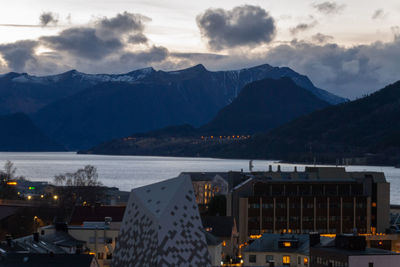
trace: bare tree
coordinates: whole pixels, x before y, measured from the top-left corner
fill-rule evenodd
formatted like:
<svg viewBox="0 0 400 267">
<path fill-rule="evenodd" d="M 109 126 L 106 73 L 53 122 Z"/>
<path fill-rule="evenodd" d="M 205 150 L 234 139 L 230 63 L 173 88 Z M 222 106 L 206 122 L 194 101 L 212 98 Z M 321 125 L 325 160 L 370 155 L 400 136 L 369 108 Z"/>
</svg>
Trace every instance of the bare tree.
<svg viewBox="0 0 400 267">
<path fill-rule="evenodd" d="M 13 163 L 10 161 L 8 159 L 4 165 L 4 173 L 6 177 L 6 180 L 10 180 L 14 178 L 15 176 L 16 170 L 17 170 L 15 166 L 14 168 L 14 163 Z"/>
<path fill-rule="evenodd" d="M 68 173 L 56 175 L 54 178 L 54 182 L 56 185 L 71 186 L 102 186 L 102 182 L 98 181 L 98 177 L 97 168 L 91 165 L 86 165 L 85 167 L 77 170 L 76 172 L 72 173 Z"/>
<path fill-rule="evenodd" d="M 100 181 L 98 181 L 98 177 L 97 168 L 91 165 L 87 165 L 83 168 L 79 168 L 76 172 L 72 173 L 59 174 L 54 177 L 54 184 L 58 186 L 58 192 L 62 197 L 63 200 L 69 202 L 66 204 L 73 204 L 86 202 L 88 204 L 93 204 L 98 201 L 101 201 L 104 196 L 105 189 Z"/>
</svg>

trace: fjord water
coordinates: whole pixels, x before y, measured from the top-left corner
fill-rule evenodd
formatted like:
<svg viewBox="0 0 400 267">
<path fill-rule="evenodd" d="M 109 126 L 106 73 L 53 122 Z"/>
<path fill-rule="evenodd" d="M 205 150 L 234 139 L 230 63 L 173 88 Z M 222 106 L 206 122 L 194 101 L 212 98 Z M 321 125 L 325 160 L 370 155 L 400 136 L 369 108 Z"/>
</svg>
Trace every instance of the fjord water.
<svg viewBox="0 0 400 267">
<path fill-rule="evenodd" d="M 105 186 L 114 186 L 124 191 L 129 191 L 133 188 L 161 181 L 169 178 L 176 177 L 180 172 L 187 171 L 197 171 L 201 172 L 212 171 L 239 171 L 242 169 L 248 172 L 249 164 L 248 160 L 219 159 L 203 158 L 185 158 L 163 157 L 135 156 L 82 155 L 71 152 L 13 153 L 15 152 L 6 153 L 0 152 L 0 170 L 4 164 L 8 160 L 12 161 L 17 169 L 17 175 L 26 177 L 27 179 L 35 181 L 45 181 L 52 182 L 54 175 L 67 172 L 73 172 L 82 167 L 88 164 L 98 167 L 99 179 Z M 347 171 L 381 171 L 385 173 L 386 179 L 390 182 L 391 192 L 391 204 L 400 204 L 400 170 L 393 167 L 365 166 L 346 166 Z M 299 171 L 304 170 L 305 165 L 295 164 L 284 164 L 275 162 L 270 160 L 255 160 L 253 163 L 255 171 L 264 171 L 268 169 L 268 165 L 272 164 L 275 171 L 279 163 L 282 170 L 287 171 L 292 171 L 296 165 Z"/>
</svg>

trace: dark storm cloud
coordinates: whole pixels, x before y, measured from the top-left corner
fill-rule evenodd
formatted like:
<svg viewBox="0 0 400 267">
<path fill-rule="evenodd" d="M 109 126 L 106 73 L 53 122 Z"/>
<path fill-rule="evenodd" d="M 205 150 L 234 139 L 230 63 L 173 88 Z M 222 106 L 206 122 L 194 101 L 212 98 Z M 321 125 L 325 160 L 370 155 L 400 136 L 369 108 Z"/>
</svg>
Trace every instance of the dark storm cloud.
<svg viewBox="0 0 400 267">
<path fill-rule="evenodd" d="M 15 71 L 19 72 L 23 71 L 28 61 L 35 60 L 34 55 L 34 49 L 38 46 L 38 42 L 30 40 L 21 40 L 23 41 L 18 41 L 14 43 L 0 45 L 0 53 L 2 57 L 6 62 L 9 68 Z"/>
<path fill-rule="evenodd" d="M 334 38 L 333 36 L 327 35 L 320 33 L 318 33 L 314 35 L 313 34 L 312 39 L 314 42 L 322 44 L 333 40 Z"/>
<path fill-rule="evenodd" d="M 309 30 L 313 28 L 318 24 L 316 23 L 318 22 L 314 21 L 310 23 L 301 23 L 294 27 L 290 29 L 291 34 L 294 35 L 299 34 L 297 33 L 301 32 Z"/>
<path fill-rule="evenodd" d="M 372 19 L 381 19 L 385 17 L 385 14 L 383 9 L 379 9 L 375 10 L 372 16 Z"/>
<path fill-rule="evenodd" d="M 267 11 L 257 6 L 246 5 L 242 6 L 236 7 L 231 10 L 217 9 L 209 9 L 197 16 L 196 20 L 201 33 L 202 37 L 206 39 L 210 48 L 214 50 L 220 50 L 228 48 L 243 46 L 253 47 L 265 43 L 271 42 L 275 36 L 276 28 L 274 19 L 271 17 Z"/>
<path fill-rule="evenodd" d="M 176 53 L 171 53 L 171 56 L 178 58 L 193 60 L 200 62 L 202 61 L 213 60 L 219 60 L 227 57 L 229 56 L 224 55 L 209 53 L 184 53 L 174 52 Z"/>
<path fill-rule="evenodd" d="M 58 21 L 58 15 L 54 14 L 56 13 L 48 12 L 43 12 L 39 18 L 41 27 L 42 26 L 48 26 L 49 24 L 56 25 L 57 25 Z"/>
<path fill-rule="evenodd" d="M 138 62 L 147 64 L 150 63 L 160 62 L 164 60 L 168 57 L 169 53 L 168 49 L 164 47 L 158 46 L 154 46 L 150 48 L 150 49 L 142 51 L 132 52 L 126 53 L 122 55 L 121 55 L 120 59 L 123 63 L 130 62 Z"/>
<path fill-rule="evenodd" d="M 312 6 L 318 10 L 318 11 L 327 15 L 334 14 L 341 12 L 345 7 L 345 5 L 341 5 L 335 2 L 331 2 L 327 1 L 326 2 L 318 3 L 314 3 Z"/>
<path fill-rule="evenodd" d="M 119 54 L 126 46 L 125 37 L 130 42 L 143 43 L 147 42 L 147 38 L 142 32 L 144 29 L 144 24 L 143 20 L 149 20 L 146 17 L 136 14 L 125 12 L 110 18 L 103 18 L 96 21 L 93 26 L 79 27 L 74 27 L 61 31 L 58 35 L 41 37 L 40 40 L 42 44 L 56 51 L 67 53 L 73 56 L 85 58 L 92 60 L 100 60 L 112 54 Z"/>
<path fill-rule="evenodd" d="M 301 73 L 308 75 L 317 85 L 334 93 L 344 96 L 352 98 L 368 93 L 381 88 L 388 84 L 400 79 L 397 72 L 400 67 L 400 39 L 397 39 L 392 42 L 388 43 L 377 42 L 370 45 L 363 45 L 347 48 L 334 44 L 319 45 L 303 42 L 294 42 L 289 45 L 283 45 L 276 47 L 268 52 L 265 60 L 274 65 L 282 66 L 286 65 Z"/>
<path fill-rule="evenodd" d="M 69 53 L 73 55 L 89 59 L 94 60 L 100 59 L 122 48 L 123 45 L 119 39 L 113 38 L 106 40 L 99 38 L 96 34 L 96 30 L 92 28 L 73 28 L 62 31 L 59 35 L 53 36 L 49 36 L 41 37 L 40 40 L 43 44 L 50 48 L 55 50 Z"/>
<path fill-rule="evenodd" d="M 148 38 L 142 33 L 140 33 L 133 35 L 129 36 L 128 41 L 129 43 L 138 44 L 143 44 L 148 42 Z"/>
<path fill-rule="evenodd" d="M 111 18 L 106 18 L 100 19 L 97 23 L 97 27 L 101 30 L 105 30 L 113 32 L 121 33 L 138 32 L 143 32 L 145 26 L 143 21 L 147 21 L 151 19 L 144 16 L 127 12 L 119 14 L 115 17 Z"/>
</svg>

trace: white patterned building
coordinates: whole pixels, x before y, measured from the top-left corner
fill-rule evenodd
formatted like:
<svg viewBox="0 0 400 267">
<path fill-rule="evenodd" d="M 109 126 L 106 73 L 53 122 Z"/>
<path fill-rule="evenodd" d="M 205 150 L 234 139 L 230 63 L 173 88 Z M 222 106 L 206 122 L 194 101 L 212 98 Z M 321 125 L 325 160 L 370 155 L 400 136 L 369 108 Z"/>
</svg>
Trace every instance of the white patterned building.
<svg viewBox="0 0 400 267">
<path fill-rule="evenodd" d="M 117 243 L 113 259 L 113 266 L 138 266 L 142 267 L 151 266 L 211 266 L 205 237 L 202 231 L 202 225 L 195 197 L 191 180 L 189 177 L 178 177 L 158 183 L 138 188 L 132 190 L 124 216 Z"/>
</svg>

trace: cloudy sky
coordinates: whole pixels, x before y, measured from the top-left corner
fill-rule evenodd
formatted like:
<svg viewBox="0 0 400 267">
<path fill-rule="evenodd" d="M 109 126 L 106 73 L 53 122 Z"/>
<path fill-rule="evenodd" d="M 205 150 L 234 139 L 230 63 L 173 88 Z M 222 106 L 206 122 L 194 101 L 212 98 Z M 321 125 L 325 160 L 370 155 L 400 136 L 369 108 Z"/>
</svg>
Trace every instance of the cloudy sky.
<svg viewBox="0 0 400 267">
<path fill-rule="evenodd" d="M 200 63 L 204 64 L 209 70 L 236 69 L 267 63 L 276 66 L 288 66 L 310 78 L 317 86 L 342 96 L 354 98 L 370 93 L 389 83 L 400 80 L 400 2 L 396 0 L 341 0 L 335 1 L 313 0 L 282 0 L 256 1 L 222 0 L 218 1 L 146 0 L 4 0 L 0 9 L 0 74 L 10 71 L 25 72 L 37 75 L 54 74 L 73 69 L 89 73 L 121 73 L 148 66 L 164 70 L 174 70 Z"/>
</svg>

